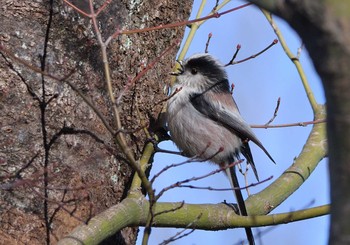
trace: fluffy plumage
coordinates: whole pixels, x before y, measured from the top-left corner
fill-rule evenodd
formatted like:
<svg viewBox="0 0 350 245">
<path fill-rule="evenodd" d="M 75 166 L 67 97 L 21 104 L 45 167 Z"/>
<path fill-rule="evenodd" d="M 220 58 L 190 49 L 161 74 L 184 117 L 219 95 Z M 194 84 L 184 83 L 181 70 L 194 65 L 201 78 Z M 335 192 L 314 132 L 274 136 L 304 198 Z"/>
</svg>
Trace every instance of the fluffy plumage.
<svg viewBox="0 0 350 245">
<path fill-rule="evenodd" d="M 275 162 L 262 144 L 257 138 L 249 126 L 243 119 L 240 114 L 236 104 L 231 95 L 226 71 L 221 63 L 208 54 L 197 54 L 180 63 L 181 67 L 178 72 L 173 75 L 177 75 L 177 81 L 173 88 L 173 94 L 168 101 L 167 110 L 167 118 L 168 126 L 172 139 L 175 143 L 187 156 L 191 157 L 195 156 L 200 159 L 206 159 L 223 167 L 236 161 L 240 158 L 239 153 L 243 155 L 251 166 L 257 179 L 258 176 L 248 142 L 251 141 L 260 147 L 273 162 Z M 241 215 L 247 215 L 247 213 L 241 191 L 235 189 L 235 193 Z M 229 177 L 232 187 L 239 188 L 238 182 L 234 167 L 226 171 Z M 252 236 L 251 229 L 246 229 L 250 244 L 254 244 L 254 240 Z"/>
</svg>

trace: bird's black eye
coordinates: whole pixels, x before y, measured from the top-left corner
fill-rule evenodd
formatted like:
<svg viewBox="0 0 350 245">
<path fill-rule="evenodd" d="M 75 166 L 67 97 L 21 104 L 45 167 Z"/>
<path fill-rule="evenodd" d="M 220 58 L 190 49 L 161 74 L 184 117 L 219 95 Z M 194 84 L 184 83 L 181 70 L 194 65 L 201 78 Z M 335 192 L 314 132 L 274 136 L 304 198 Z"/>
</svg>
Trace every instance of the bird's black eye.
<svg viewBox="0 0 350 245">
<path fill-rule="evenodd" d="M 192 68 L 191 70 L 191 74 L 195 75 L 196 73 L 197 75 L 198 71 L 196 68 Z"/>
</svg>

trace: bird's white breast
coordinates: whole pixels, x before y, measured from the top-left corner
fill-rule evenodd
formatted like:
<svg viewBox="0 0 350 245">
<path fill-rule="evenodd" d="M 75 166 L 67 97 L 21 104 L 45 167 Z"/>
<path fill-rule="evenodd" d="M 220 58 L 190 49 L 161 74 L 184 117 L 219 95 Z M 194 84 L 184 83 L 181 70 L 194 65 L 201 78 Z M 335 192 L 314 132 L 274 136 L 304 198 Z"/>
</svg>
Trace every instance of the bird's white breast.
<svg viewBox="0 0 350 245">
<path fill-rule="evenodd" d="M 172 139 L 178 147 L 182 150 L 189 156 L 196 156 L 201 159 L 209 159 L 211 161 L 219 164 L 229 159 L 239 151 L 242 143 L 240 139 L 225 127 L 206 117 L 193 107 L 189 99 L 192 92 L 190 88 L 182 87 L 182 89 L 170 98 L 168 102 L 167 113 L 168 125 Z M 174 89 L 181 87 L 180 85 L 174 87 Z"/>
</svg>

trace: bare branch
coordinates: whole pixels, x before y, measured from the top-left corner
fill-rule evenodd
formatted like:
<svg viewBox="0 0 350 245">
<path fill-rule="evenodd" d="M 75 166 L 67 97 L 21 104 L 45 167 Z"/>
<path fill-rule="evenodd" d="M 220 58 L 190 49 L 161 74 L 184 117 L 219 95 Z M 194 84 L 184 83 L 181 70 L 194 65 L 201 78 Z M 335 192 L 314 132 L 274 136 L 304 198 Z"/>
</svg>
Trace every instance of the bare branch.
<svg viewBox="0 0 350 245">
<path fill-rule="evenodd" d="M 317 120 L 301 122 L 293 123 L 284 124 L 272 125 L 250 125 L 251 128 L 266 128 L 264 129 L 271 128 L 277 128 L 290 127 L 299 126 L 304 127 L 308 125 L 312 125 L 317 124 L 324 123 L 328 120 L 324 119 L 315 119 Z"/>
<path fill-rule="evenodd" d="M 261 51 L 244 59 L 240 60 L 236 62 L 234 60 L 235 56 L 238 52 L 241 47 L 241 46 L 236 45 L 238 46 L 237 47 L 236 52 L 234 56 L 229 63 L 228 62 L 225 66 L 233 65 L 241 63 L 251 59 L 255 58 L 263 53 L 269 49 L 273 46 L 278 43 L 278 41 L 276 38 L 273 42 Z"/>
<path fill-rule="evenodd" d="M 208 50 L 209 44 L 213 34 L 211 32 L 210 34 L 209 32 L 208 37 L 205 47 L 205 53 L 208 53 Z"/>
<path fill-rule="evenodd" d="M 267 126 L 274 121 L 274 120 L 277 116 L 278 110 L 279 110 L 280 102 L 281 101 L 280 96 L 277 101 L 276 107 L 272 118 L 264 125 Z"/>
</svg>

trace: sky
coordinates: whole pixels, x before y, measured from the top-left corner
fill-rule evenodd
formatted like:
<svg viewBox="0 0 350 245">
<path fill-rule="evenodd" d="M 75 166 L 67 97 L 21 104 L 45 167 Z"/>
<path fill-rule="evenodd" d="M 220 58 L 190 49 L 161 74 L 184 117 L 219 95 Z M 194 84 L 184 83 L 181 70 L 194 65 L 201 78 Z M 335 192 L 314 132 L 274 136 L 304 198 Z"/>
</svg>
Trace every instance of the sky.
<svg viewBox="0 0 350 245">
<path fill-rule="evenodd" d="M 250 124 L 265 124 L 273 115 L 278 97 L 281 97 L 281 104 L 276 118 L 272 124 L 292 123 L 313 120 L 313 115 L 299 76 L 295 67 L 285 54 L 281 46 L 278 44 L 256 58 L 237 65 L 227 67 L 230 82 L 235 84 L 233 95 L 244 119 Z M 201 26 L 196 35 L 186 57 L 196 53 L 203 53 L 208 34 L 213 33 L 209 48 L 209 53 L 225 63 L 229 62 L 238 44 L 242 45 L 236 60 L 243 59 L 260 51 L 270 44 L 276 37 L 271 27 L 259 9 L 253 6 L 245 8 L 206 22 Z M 293 159 L 298 156 L 313 126 L 272 129 L 253 129 L 258 138 L 276 161 L 275 166 L 258 147 L 250 144 L 260 179 L 264 179 L 273 176 L 275 180 L 293 163 Z M 324 216 L 319 218 L 276 226 L 253 229 L 253 233 L 263 232 L 261 239 L 257 240 L 257 244 L 282 244 L 287 245 L 326 244 L 328 240 L 329 216 Z M 329 192 L 328 161 L 323 159 L 308 180 L 291 196 L 272 212 L 279 213 L 313 207 L 330 203 Z M 206 203 L 236 202 L 232 191 L 220 192 L 180 188 L 166 192 L 159 201 L 169 202 Z M 232 229 L 223 231 L 197 231 L 171 244 L 237 244 L 241 239 L 245 239 L 244 229 Z M 205 174 L 217 169 L 215 165 L 206 163 L 192 163 L 169 170 L 157 179 L 154 186 L 157 191 L 178 181 Z M 305 49 L 301 53 L 300 60 L 318 103 L 325 104 L 325 99 L 321 82 Z M 290 49 L 296 54 L 298 49 L 301 45 L 301 41 L 297 34 L 281 19 L 274 17 L 285 38 Z M 185 161 L 186 158 L 158 152 L 155 157 L 151 173 L 151 177 L 170 164 Z M 224 174 L 220 173 L 193 184 L 197 186 L 209 186 L 219 188 L 229 188 L 229 182 Z M 164 240 L 175 235 L 181 229 L 153 228 L 150 239 L 149 244 L 159 244 Z M 171 140 L 160 144 L 161 149 L 178 150 Z M 244 1 L 231 1 L 222 11 L 241 5 Z M 253 193 L 258 192 L 267 186 L 271 181 L 249 189 Z M 195 0 L 192 14 L 190 19 L 194 19 L 200 0 Z M 204 14 L 209 13 L 215 1 L 208 1 Z M 137 244 L 141 244 L 143 231 L 141 227 Z M 249 173 L 249 183 L 256 182 L 252 173 Z"/>
</svg>

